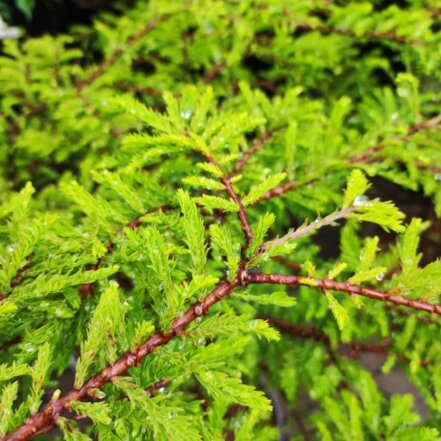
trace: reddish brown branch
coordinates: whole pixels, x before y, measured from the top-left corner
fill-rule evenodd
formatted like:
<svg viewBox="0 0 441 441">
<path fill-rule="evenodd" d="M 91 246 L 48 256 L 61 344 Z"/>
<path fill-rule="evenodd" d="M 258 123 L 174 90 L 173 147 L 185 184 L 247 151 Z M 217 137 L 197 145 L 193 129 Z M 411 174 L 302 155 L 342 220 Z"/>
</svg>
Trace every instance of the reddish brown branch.
<svg viewBox="0 0 441 441">
<path fill-rule="evenodd" d="M 32 254 L 28 255 L 25 259 L 27 263 L 26 263 L 21 267 L 17 270 L 17 272 L 14 277 L 10 280 L 8 290 L 8 292 L 4 294 L 0 292 L 0 303 L 9 296 L 10 296 L 15 286 L 17 286 L 22 280 L 25 276 L 25 272 L 29 269 L 30 265 L 28 261 L 28 259 L 30 259 Z"/>
<path fill-rule="evenodd" d="M 324 34 L 335 34 L 360 39 L 364 39 L 381 40 L 394 42 L 402 44 L 419 45 L 423 45 L 425 41 L 421 40 L 408 40 L 406 37 L 398 35 L 392 31 L 384 32 L 380 32 L 368 31 L 361 35 L 358 35 L 351 30 L 347 29 L 338 28 L 322 24 L 318 25 L 311 25 L 307 23 L 302 22 L 302 23 L 297 24 L 297 28 L 304 31 L 317 31 Z"/>
<path fill-rule="evenodd" d="M 241 158 L 236 164 L 230 176 L 232 177 L 240 173 L 243 168 L 249 160 L 263 145 L 267 140 L 271 138 L 274 133 L 278 130 L 280 130 L 280 128 L 268 130 L 262 133 L 260 137 L 254 140 L 253 144 L 250 149 L 245 152 Z"/>
<path fill-rule="evenodd" d="M 227 193 L 236 204 L 238 207 L 238 215 L 242 228 L 242 229 L 247 241 L 247 246 L 251 243 L 253 239 L 253 234 L 247 218 L 243 204 L 241 199 L 237 195 L 232 186 L 231 179 L 222 172 L 220 179 L 224 186 Z M 213 157 L 207 155 L 205 157 L 208 162 L 216 166 L 220 170 L 222 170 L 220 166 L 217 162 Z"/>
<path fill-rule="evenodd" d="M 138 217 L 129 222 L 124 226 L 118 229 L 115 234 L 119 235 L 123 234 L 124 228 L 134 229 L 138 228 L 141 224 L 141 218 L 149 213 L 157 212 L 162 211 L 162 212 L 169 211 L 172 207 L 168 205 L 163 205 L 155 209 L 150 212 L 146 211 Z M 106 246 L 106 254 L 98 259 L 95 264 L 91 265 L 86 269 L 89 271 L 95 271 L 99 268 L 103 258 L 110 254 L 114 247 L 114 242 L 111 238 Z M 82 298 L 86 298 L 91 295 L 95 287 L 95 285 L 91 283 L 86 283 L 88 284 L 83 284 L 78 287 L 78 290 Z"/>
<path fill-rule="evenodd" d="M 441 121 L 441 115 L 437 115 L 439 116 L 433 118 L 414 125 L 411 127 L 409 129 L 405 134 L 392 137 L 388 139 L 384 142 L 380 144 L 373 146 L 361 153 L 351 156 L 348 160 L 351 164 L 355 163 L 364 162 L 369 159 L 373 155 L 383 150 L 387 146 L 387 142 L 396 141 L 405 141 L 409 139 L 414 134 L 428 129 L 436 127 Z"/>
<path fill-rule="evenodd" d="M 364 288 L 358 285 L 351 284 L 347 282 L 339 282 L 334 280 L 313 278 L 315 277 L 289 275 L 267 274 L 259 273 L 261 274 L 248 274 L 247 279 L 247 283 L 263 283 L 272 284 L 295 285 L 313 286 L 323 290 L 327 290 L 338 291 L 362 296 L 377 300 L 411 308 L 417 310 L 423 311 L 434 314 L 441 315 L 441 306 L 431 304 L 418 300 L 412 300 L 399 295 L 392 295 L 386 292 L 369 288 Z"/>
<path fill-rule="evenodd" d="M 153 396 L 157 395 L 159 391 L 167 386 L 171 383 L 171 381 L 167 379 L 165 379 L 157 382 L 151 386 L 146 389 L 146 392 L 148 396 Z"/>
<path fill-rule="evenodd" d="M 233 200 L 239 207 L 238 216 L 242 226 L 243 231 L 246 237 L 248 245 L 253 241 L 253 234 L 251 228 L 247 219 L 244 207 L 241 200 L 234 191 L 231 183 L 230 179 L 226 177 L 222 177 L 222 181 L 225 185 L 226 191 Z"/>
<path fill-rule="evenodd" d="M 266 192 L 259 200 L 260 201 L 268 200 L 269 199 L 280 196 L 285 193 L 289 191 L 298 189 L 299 187 L 311 184 L 319 180 L 318 178 L 313 178 L 303 182 L 290 181 L 286 183 L 272 189 Z"/>
<path fill-rule="evenodd" d="M 308 432 L 304 422 L 301 414 L 298 410 L 294 409 L 293 411 L 292 409 L 292 414 L 297 425 L 300 433 L 302 434 L 302 436 L 305 441 L 312 441 L 312 439 L 309 433 Z"/>
<path fill-rule="evenodd" d="M 11 441 L 28 440 L 54 422 L 63 412 L 67 410 L 72 402 L 83 400 L 92 393 L 94 389 L 98 389 L 109 383 L 116 377 L 128 371 L 131 367 L 139 364 L 143 358 L 150 354 L 158 347 L 167 344 L 173 337 L 181 335 L 182 331 L 199 316 L 206 314 L 210 308 L 232 292 L 240 283 L 240 275 L 230 283 L 221 282 L 215 290 L 201 301 L 193 304 L 183 316 L 175 319 L 168 332 L 164 334 L 159 332 L 151 336 L 145 343 L 125 354 L 114 363 L 89 378 L 81 388 L 72 390 L 61 398 L 49 402 L 42 410 L 31 417 L 19 428 L 2 438 L 3 441 Z"/>
<path fill-rule="evenodd" d="M 225 69 L 227 65 L 225 61 L 222 62 L 217 64 L 213 66 L 211 70 L 206 73 L 202 78 L 202 80 L 205 84 L 210 82 Z"/>
<path fill-rule="evenodd" d="M 404 141 L 409 139 L 413 134 L 436 127 L 441 124 L 441 115 L 438 116 L 414 125 L 405 134 L 392 137 L 387 139 L 380 144 L 373 146 L 358 154 L 353 155 L 348 158 L 348 162 L 351 164 L 358 163 L 362 163 L 368 161 L 372 156 L 381 151 L 387 146 L 387 142 L 396 141 Z M 274 188 L 265 193 L 258 201 L 262 201 L 277 197 L 289 191 L 297 189 L 302 186 L 310 184 L 320 180 L 320 178 L 312 178 L 303 182 L 291 181 Z"/>
<path fill-rule="evenodd" d="M 91 84 L 97 80 L 101 76 L 114 64 L 119 60 L 124 53 L 124 50 L 126 50 L 132 46 L 148 33 L 156 27 L 156 26 L 169 16 L 165 15 L 157 19 L 155 19 L 146 24 L 144 27 L 134 34 L 128 39 L 125 45 L 125 49 L 118 49 L 116 50 L 98 66 L 90 72 L 88 76 L 83 80 L 76 82 L 75 86 L 79 91 L 86 86 Z"/>
<path fill-rule="evenodd" d="M 322 289 L 343 291 L 352 294 L 356 294 L 379 300 L 386 301 L 416 309 L 434 313 L 441 315 L 441 307 L 414 300 L 410 300 L 399 296 L 392 296 L 387 293 L 365 288 L 347 283 L 306 277 L 247 273 L 240 269 L 234 280 L 230 282 L 221 281 L 215 289 L 202 300 L 193 304 L 182 317 L 177 317 L 173 322 L 168 332 L 164 333 L 158 332 L 151 336 L 145 343 L 125 354 L 114 363 L 103 369 L 98 373 L 89 378 L 81 388 L 72 390 L 61 398 L 51 401 L 42 410 L 31 417 L 20 427 L 2 439 L 4 441 L 16 441 L 29 439 L 39 432 L 52 425 L 62 412 L 68 409 L 73 401 L 82 400 L 93 393 L 93 389 L 98 389 L 109 383 L 116 377 L 128 371 L 131 367 L 139 364 L 142 359 L 154 351 L 157 347 L 165 345 L 173 338 L 181 335 L 186 328 L 200 316 L 208 313 L 209 309 L 228 295 L 238 286 L 253 283 L 259 284 L 264 283 L 292 285 L 314 285 Z"/>
<path fill-rule="evenodd" d="M 337 364 L 337 357 L 334 351 L 330 340 L 327 334 L 317 328 L 305 326 L 296 325 L 286 320 L 275 318 L 268 316 L 264 316 L 263 319 L 267 320 L 270 324 L 274 326 L 278 329 L 283 333 L 291 336 L 296 337 L 308 339 L 312 339 L 316 341 L 322 342 L 325 347 L 331 361 L 335 364 Z"/>
<path fill-rule="evenodd" d="M 273 260 L 288 268 L 296 271 L 300 271 L 301 269 L 301 265 L 295 262 L 293 262 L 283 257 L 279 256 L 273 256 L 272 259 Z"/>
<path fill-rule="evenodd" d="M 141 87 L 134 85 L 132 85 L 126 82 L 118 82 L 113 84 L 113 87 L 120 90 L 127 92 L 130 92 L 143 95 L 147 95 L 153 98 L 157 98 L 161 96 L 160 92 L 150 87 Z"/>
<path fill-rule="evenodd" d="M 328 335 L 319 329 L 312 327 L 294 324 L 286 320 L 265 316 L 261 318 L 266 320 L 272 325 L 285 334 L 296 338 L 311 339 L 322 342 L 328 353 L 330 358 L 333 363 L 337 362 L 336 354 L 333 349 Z M 344 351 L 343 356 L 350 358 L 358 357 L 361 353 L 372 353 L 383 356 L 387 356 L 391 354 L 395 355 L 400 361 L 410 362 L 410 358 L 406 355 L 400 352 L 391 352 L 391 348 L 393 342 L 391 338 L 386 338 L 376 343 L 352 342 L 339 342 L 338 347 Z M 423 359 L 420 364 L 425 367 L 431 365 L 428 360 Z"/>
</svg>

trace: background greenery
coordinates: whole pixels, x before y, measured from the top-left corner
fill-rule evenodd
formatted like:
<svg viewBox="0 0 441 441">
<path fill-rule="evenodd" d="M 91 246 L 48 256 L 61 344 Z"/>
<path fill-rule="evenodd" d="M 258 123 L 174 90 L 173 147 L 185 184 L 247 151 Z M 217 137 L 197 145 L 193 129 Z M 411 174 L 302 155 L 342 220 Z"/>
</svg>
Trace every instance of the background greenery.
<svg viewBox="0 0 441 441">
<path fill-rule="evenodd" d="M 3 3 L 11 24 L 23 24 L 15 6 L 28 16 L 30 37 L 3 41 L 0 62 L 0 219 L 0 434 L 12 432 L 61 389 L 80 388 L 88 378 L 146 340 L 154 330 L 164 332 L 196 301 L 202 301 L 221 279 L 233 280 L 245 242 L 235 203 L 226 194 L 222 177 L 229 177 L 244 206 L 255 237 L 247 252 L 259 250 L 261 243 L 315 222 L 312 232 L 259 255 L 251 271 L 304 275 L 303 287 L 253 285 L 234 292 L 136 366 L 63 411 L 55 421 L 65 439 L 214 439 L 439 440 L 441 395 L 439 317 L 382 302 L 318 289 L 307 276 L 345 281 L 437 305 L 441 291 L 441 152 L 440 143 L 441 15 L 437 0 L 379 1 L 185 1 L 163 0 L 114 3 L 94 16 L 82 15 L 63 32 L 57 25 L 49 33 L 31 17 L 32 2 Z M 368 352 L 382 356 L 382 371 L 402 370 L 425 402 L 418 415 L 413 408 L 414 395 L 384 395 L 359 355 Z M 325 216 L 354 206 L 353 216 L 332 225 Z"/>
</svg>

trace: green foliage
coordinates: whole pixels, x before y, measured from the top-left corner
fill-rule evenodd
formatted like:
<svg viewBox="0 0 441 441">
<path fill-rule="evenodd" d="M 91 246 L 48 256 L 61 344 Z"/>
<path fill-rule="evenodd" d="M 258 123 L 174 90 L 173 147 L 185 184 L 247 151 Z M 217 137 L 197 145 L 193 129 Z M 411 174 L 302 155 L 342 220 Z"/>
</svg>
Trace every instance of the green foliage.
<svg viewBox="0 0 441 441">
<path fill-rule="evenodd" d="M 263 0 L 215 1 L 140 0 L 116 3 L 113 10 L 96 16 L 92 25 L 76 25 L 66 34 L 3 41 L 0 56 L 0 331 L 0 436 L 26 426 L 41 439 L 50 439 L 46 431 L 57 425 L 64 440 L 266 440 L 307 438 L 330 440 L 441 440 L 440 310 L 441 282 L 440 242 L 441 190 L 441 88 L 441 42 L 439 6 L 435 0 L 348 2 Z M 364 352 L 374 353 L 385 375 L 407 375 L 411 394 L 386 392 L 360 356 Z M 72 392 L 61 394 L 61 377 L 70 379 Z M 30 15 L 32 1 L 17 4 Z M 415 395 L 426 404 L 423 412 L 415 406 Z"/>
</svg>

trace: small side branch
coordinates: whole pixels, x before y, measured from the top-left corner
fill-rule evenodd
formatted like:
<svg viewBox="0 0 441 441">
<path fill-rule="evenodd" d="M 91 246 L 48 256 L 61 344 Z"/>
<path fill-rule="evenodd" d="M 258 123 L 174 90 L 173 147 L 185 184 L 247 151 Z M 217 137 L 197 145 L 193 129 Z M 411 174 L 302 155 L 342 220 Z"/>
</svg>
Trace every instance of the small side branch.
<svg viewBox="0 0 441 441">
<path fill-rule="evenodd" d="M 240 221 L 244 235 L 246 236 L 247 246 L 252 242 L 253 238 L 253 234 L 249 223 L 246 214 L 242 201 L 238 196 L 234 190 L 232 184 L 231 179 L 224 174 L 222 170 L 222 177 L 221 175 L 220 179 L 224 186 L 227 193 L 236 204 L 238 207 L 238 217 Z M 222 169 L 215 159 L 211 156 L 206 155 L 205 158 L 208 162 L 216 166 L 220 171 Z"/>
<path fill-rule="evenodd" d="M 84 89 L 84 87 L 93 83 L 100 77 L 114 64 L 119 60 L 124 53 L 124 50 L 120 49 L 117 49 L 106 59 L 100 65 L 90 72 L 86 79 L 79 81 L 75 84 L 78 90 Z M 157 19 L 153 20 L 148 23 L 141 29 L 136 33 L 131 36 L 127 41 L 125 46 L 125 50 L 132 46 L 143 37 L 155 28 L 168 17 L 168 14 Z"/>
<path fill-rule="evenodd" d="M 316 341 L 320 341 L 325 347 L 332 362 L 335 364 L 337 363 L 337 358 L 328 335 L 321 330 L 312 326 L 296 325 L 286 320 L 267 316 L 261 317 L 284 334 L 288 335 L 295 338 L 306 339 L 312 339 Z M 370 353 L 385 356 L 393 354 L 400 360 L 408 363 L 411 361 L 408 356 L 400 352 L 394 352 L 392 346 L 393 342 L 391 338 L 386 338 L 376 343 L 354 342 L 338 342 L 338 348 L 344 350 L 343 356 L 349 358 L 357 357 L 363 353 Z M 430 365 L 429 360 L 424 359 L 420 361 L 422 366 L 426 367 Z"/>
<path fill-rule="evenodd" d="M 441 114 L 433 118 L 414 125 L 403 135 L 395 136 L 386 140 L 382 143 L 371 147 L 365 151 L 355 155 L 351 156 L 348 160 L 350 164 L 364 162 L 368 160 L 375 154 L 383 150 L 387 146 L 387 142 L 396 141 L 407 141 L 410 137 L 416 133 L 433 128 L 437 126 L 441 123 Z"/>
<path fill-rule="evenodd" d="M 422 131 L 433 129 L 441 125 L 441 115 L 438 116 L 414 125 L 403 135 L 396 136 L 386 139 L 380 144 L 373 146 L 358 154 L 353 155 L 348 158 L 348 163 L 351 164 L 361 163 L 369 161 L 372 156 L 382 151 L 386 146 L 388 142 L 395 141 L 404 141 L 410 139 L 411 136 Z M 290 191 L 298 189 L 300 187 L 319 181 L 321 178 L 312 178 L 304 182 L 290 181 L 270 190 L 261 197 L 259 201 L 263 201 L 280 196 Z M 431 165 L 426 167 L 430 169 Z"/>
<path fill-rule="evenodd" d="M 331 224 L 336 221 L 342 219 L 346 217 L 350 214 L 355 211 L 355 207 L 349 207 L 336 212 L 332 213 L 324 218 L 303 226 L 281 237 L 281 238 L 266 242 L 261 245 L 258 251 L 259 254 L 264 252 L 268 248 L 285 242 L 288 240 L 294 240 L 298 238 L 306 235 L 318 229 Z"/>
<path fill-rule="evenodd" d="M 225 69 L 227 65 L 225 61 L 222 62 L 217 64 L 202 77 L 202 81 L 205 83 L 209 83 Z"/>
<path fill-rule="evenodd" d="M 141 218 L 151 212 L 149 211 L 146 211 L 138 217 L 129 222 L 124 226 L 116 231 L 115 235 L 119 235 L 123 234 L 124 228 L 134 229 L 138 228 L 141 224 Z M 88 266 L 87 270 L 91 271 L 95 271 L 99 268 L 104 257 L 111 253 L 115 245 L 114 240 L 110 239 L 106 246 L 106 254 L 97 260 L 95 264 Z M 78 287 L 78 291 L 82 298 L 86 298 L 90 296 L 94 289 L 95 285 L 91 283 L 86 283 L 88 284 L 83 284 Z M 172 207 L 168 205 L 163 205 L 151 211 L 152 212 L 157 212 L 161 211 L 163 212 L 168 211 L 172 209 Z"/>
<path fill-rule="evenodd" d="M 230 176 L 231 177 L 235 176 L 241 172 L 243 168 L 249 160 L 263 145 L 267 141 L 268 141 L 277 130 L 281 130 L 280 129 L 274 129 L 268 130 L 262 133 L 260 137 L 254 140 L 253 144 L 250 149 L 245 152 L 241 158 L 236 164 Z"/>
</svg>

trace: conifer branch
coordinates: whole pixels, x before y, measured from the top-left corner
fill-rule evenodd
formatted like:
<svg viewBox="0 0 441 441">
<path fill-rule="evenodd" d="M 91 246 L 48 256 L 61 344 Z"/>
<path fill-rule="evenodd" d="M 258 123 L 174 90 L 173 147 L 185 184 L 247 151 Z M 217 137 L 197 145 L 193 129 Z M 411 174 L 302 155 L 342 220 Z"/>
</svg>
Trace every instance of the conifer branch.
<svg viewBox="0 0 441 441">
<path fill-rule="evenodd" d="M 290 181 L 286 183 L 272 189 L 266 192 L 259 200 L 259 202 L 274 198 L 282 195 L 287 192 L 298 189 L 299 187 L 311 184 L 319 180 L 318 178 L 312 178 L 302 182 Z"/>
<path fill-rule="evenodd" d="M 390 293 L 370 288 L 364 288 L 358 285 L 327 279 L 321 279 L 313 277 L 304 276 L 269 274 L 254 274 L 250 273 L 247 277 L 247 283 L 270 284 L 293 285 L 299 285 L 316 287 L 324 291 L 328 290 L 344 292 L 348 294 L 354 294 L 385 302 L 392 303 L 396 305 L 405 306 L 413 309 L 435 314 L 441 315 L 441 306 L 427 303 L 423 301 L 409 299 L 400 295 L 391 295 Z"/>
<path fill-rule="evenodd" d="M 408 131 L 405 134 L 392 137 L 385 140 L 384 142 L 371 147 L 365 151 L 361 153 L 351 156 L 348 160 L 350 164 L 364 162 L 369 159 L 373 155 L 381 151 L 386 147 L 388 142 L 399 141 L 405 141 L 410 139 L 410 137 L 416 133 L 433 128 L 437 127 L 441 122 L 441 115 L 437 115 L 436 117 L 430 119 L 414 125 L 410 127 Z"/>
<path fill-rule="evenodd" d="M 224 186 L 227 193 L 236 204 L 238 207 L 238 217 L 241 223 L 242 229 L 247 241 L 247 246 L 252 242 L 253 238 L 253 234 L 249 223 L 246 214 L 242 201 L 238 196 L 234 190 L 232 184 L 231 179 L 223 172 L 221 167 L 213 157 L 206 155 L 205 158 L 208 162 L 212 164 L 222 171 L 222 175 L 220 179 Z"/>
<path fill-rule="evenodd" d="M 232 177 L 240 173 L 245 165 L 249 160 L 263 145 L 267 141 L 271 138 L 276 131 L 280 130 L 280 127 L 275 129 L 271 129 L 264 132 L 256 139 L 254 141 L 250 149 L 245 152 L 238 162 L 237 162 L 230 175 Z"/>
<path fill-rule="evenodd" d="M 418 300 L 412 300 L 396 295 L 390 295 L 389 293 L 342 282 L 305 276 L 293 276 L 245 272 L 241 263 L 237 276 L 230 282 L 222 281 L 211 293 L 202 300 L 193 304 L 183 316 L 176 317 L 167 333 L 158 332 L 151 336 L 147 341 L 131 351 L 126 353 L 116 361 L 88 379 L 81 388 L 72 390 L 62 397 L 51 401 L 39 412 L 30 417 L 23 425 L 4 437 L 1 441 L 23 441 L 31 438 L 48 426 L 52 426 L 54 422 L 63 412 L 69 409 L 71 402 L 80 401 L 93 394 L 93 389 L 99 389 L 111 382 L 116 377 L 125 373 L 132 367 L 139 364 L 142 360 L 160 346 L 167 344 L 172 338 L 180 336 L 187 327 L 199 317 L 208 313 L 211 307 L 233 292 L 236 287 L 251 284 L 272 284 L 313 286 L 323 290 L 331 290 L 364 296 L 373 299 L 388 302 L 418 310 L 441 315 L 441 306 L 429 304 Z M 325 338 L 318 331 L 300 330 L 300 335 L 309 335 L 317 339 Z"/>
<path fill-rule="evenodd" d="M 319 329 L 314 327 L 302 326 L 294 324 L 287 320 L 271 317 L 273 316 L 262 316 L 262 318 L 275 327 L 283 333 L 297 338 L 311 339 L 322 342 L 325 347 L 330 359 L 332 363 L 337 364 L 337 356 L 332 346 L 330 339 L 327 334 Z"/>
<path fill-rule="evenodd" d="M 158 347 L 167 344 L 173 337 L 180 336 L 187 326 L 203 314 L 207 314 L 210 308 L 232 292 L 234 288 L 240 285 L 242 277 L 238 276 L 231 282 L 222 282 L 203 300 L 192 305 L 182 317 L 177 317 L 172 323 L 168 332 L 164 333 L 158 332 L 153 335 L 144 343 L 131 351 L 126 353 L 116 361 L 88 379 L 81 388 L 72 390 L 62 397 L 51 401 L 40 411 L 29 418 L 23 425 L 1 439 L 3 441 L 22 441 L 30 439 L 38 433 L 54 423 L 63 412 L 69 409 L 71 402 L 80 401 L 93 394 L 93 389 L 99 389 L 111 382 L 114 378 L 123 374 L 132 367 L 140 363 L 142 359 L 151 353 Z"/>
<path fill-rule="evenodd" d="M 292 414 L 300 432 L 304 440 L 305 441 L 312 441 L 312 439 L 307 429 L 302 417 L 301 413 L 297 410 L 292 410 Z"/>
<path fill-rule="evenodd" d="M 159 18 L 154 19 L 149 22 L 141 29 L 130 37 L 127 41 L 124 49 L 118 49 L 116 50 L 98 66 L 94 68 L 84 80 L 77 81 L 74 86 L 80 91 L 86 86 L 90 85 L 93 83 L 101 76 L 114 64 L 119 60 L 126 50 L 132 46 L 147 34 L 157 27 L 157 25 L 167 19 L 169 15 L 165 15 Z"/>
<path fill-rule="evenodd" d="M 226 61 L 224 61 L 214 65 L 202 78 L 203 83 L 209 83 L 225 69 L 227 65 Z"/>
<path fill-rule="evenodd" d="M 325 24 L 313 25 L 303 22 L 297 24 L 297 28 L 302 31 L 316 31 L 325 34 L 332 34 L 345 36 L 358 39 L 363 39 L 385 41 L 403 44 L 421 46 L 425 44 L 424 40 L 418 39 L 410 40 L 403 36 L 397 34 L 393 31 L 384 32 L 368 31 L 360 35 L 349 29 L 345 29 L 326 25 Z"/>
<path fill-rule="evenodd" d="M 346 217 L 355 211 L 356 207 L 352 206 L 351 207 L 345 208 L 337 212 L 331 214 L 322 219 L 317 219 L 311 223 L 304 225 L 293 231 L 288 233 L 280 238 L 269 241 L 264 243 L 259 247 L 258 254 L 264 253 L 268 247 L 275 246 L 283 243 L 289 240 L 294 240 L 298 238 L 306 235 L 324 226 L 330 225 L 338 220 L 342 219 Z"/>
<path fill-rule="evenodd" d="M 369 148 L 363 152 L 351 156 L 347 159 L 349 164 L 362 163 L 368 161 L 372 156 L 381 151 L 386 147 L 388 142 L 397 141 L 404 141 L 409 140 L 411 136 L 417 133 L 435 128 L 441 125 L 441 115 L 437 115 L 437 116 L 414 125 L 403 135 L 399 135 L 385 139 L 382 143 L 376 145 Z M 297 189 L 302 186 L 311 184 L 320 180 L 320 178 L 312 178 L 302 182 L 290 181 L 270 190 L 261 197 L 258 201 L 263 201 L 280 196 L 287 192 Z"/>
<path fill-rule="evenodd" d="M 134 229 L 138 228 L 141 224 L 141 218 L 149 213 L 163 211 L 161 212 L 169 211 L 172 207 L 169 205 L 163 205 L 153 210 L 145 212 L 136 218 L 129 222 L 124 226 L 118 229 L 115 234 L 119 235 L 123 234 L 125 228 Z M 99 268 L 103 258 L 111 253 L 114 247 L 114 240 L 110 239 L 106 246 L 106 252 L 105 256 L 101 256 L 94 264 L 87 267 L 87 271 L 95 271 Z M 78 287 L 78 290 L 82 298 L 86 298 L 90 296 L 95 288 L 95 285 L 91 283 L 86 283 L 88 284 L 83 284 Z"/>
<path fill-rule="evenodd" d="M 301 265 L 297 263 L 287 259 L 281 256 L 273 256 L 272 259 L 273 260 L 290 269 L 297 271 L 301 270 Z"/>
<path fill-rule="evenodd" d="M 333 363 L 337 363 L 337 356 L 332 346 L 329 336 L 319 329 L 311 326 L 306 326 L 294 324 L 287 320 L 266 316 L 260 318 L 262 318 L 275 327 L 283 333 L 296 338 L 311 339 L 322 342 L 326 349 L 330 358 Z M 391 347 L 394 341 L 390 338 L 386 338 L 377 343 L 353 342 L 339 342 L 337 347 L 344 351 L 342 355 L 349 358 L 357 357 L 362 353 L 371 353 L 383 356 L 395 355 L 398 359 L 407 363 L 411 361 L 409 357 L 400 352 L 391 352 Z M 420 361 L 421 366 L 426 367 L 430 365 L 430 360 L 424 359 Z"/>
</svg>

